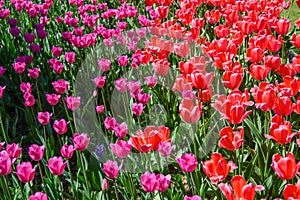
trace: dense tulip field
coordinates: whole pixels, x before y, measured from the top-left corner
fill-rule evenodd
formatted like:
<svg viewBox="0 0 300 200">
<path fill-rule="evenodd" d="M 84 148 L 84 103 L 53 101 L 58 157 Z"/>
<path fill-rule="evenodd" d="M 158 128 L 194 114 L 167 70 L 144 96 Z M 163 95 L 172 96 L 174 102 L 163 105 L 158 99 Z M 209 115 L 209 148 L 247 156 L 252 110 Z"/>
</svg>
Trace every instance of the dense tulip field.
<svg viewBox="0 0 300 200">
<path fill-rule="evenodd" d="M 197 200 L 201 199 L 218 200 L 222 199 L 233 200 L 273 199 L 300 200 L 300 78 L 300 0 L 288 0 L 96 0 L 0 0 L 0 200 L 53 200 L 148 199 Z"/>
</svg>

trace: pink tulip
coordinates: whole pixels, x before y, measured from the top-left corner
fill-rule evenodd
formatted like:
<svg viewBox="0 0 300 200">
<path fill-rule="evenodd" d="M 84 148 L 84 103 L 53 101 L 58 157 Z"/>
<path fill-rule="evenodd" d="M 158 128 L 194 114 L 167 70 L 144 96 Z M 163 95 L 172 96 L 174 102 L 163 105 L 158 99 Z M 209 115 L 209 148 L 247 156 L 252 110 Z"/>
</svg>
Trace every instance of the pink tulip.
<svg viewBox="0 0 300 200">
<path fill-rule="evenodd" d="M 128 56 L 118 56 L 117 61 L 119 66 L 120 64 L 121 67 L 125 67 L 128 63 L 129 59 L 128 60 Z"/>
<path fill-rule="evenodd" d="M 39 77 L 39 69 L 38 68 L 34 68 L 32 69 L 28 69 L 28 74 L 31 78 L 36 79 Z"/>
<path fill-rule="evenodd" d="M 137 94 L 137 99 L 139 102 L 140 103 L 144 105 L 145 105 L 149 102 L 150 98 L 150 95 L 149 94 L 145 94 L 139 93 L 141 94 Z"/>
<path fill-rule="evenodd" d="M 131 80 L 131 81 L 128 82 L 128 88 L 130 92 L 131 95 L 135 93 L 140 89 L 141 85 L 140 81 L 137 81 L 135 82 Z"/>
<path fill-rule="evenodd" d="M 111 66 L 111 64 L 110 60 L 103 58 L 102 58 L 98 61 L 98 65 L 101 71 L 105 72 L 109 70 Z"/>
<path fill-rule="evenodd" d="M 41 192 L 37 192 L 33 195 L 30 195 L 29 199 L 27 200 L 48 200 L 48 198 L 47 194 L 45 194 Z"/>
<path fill-rule="evenodd" d="M 123 138 L 127 135 L 128 131 L 128 127 L 126 123 L 124 122 L 120 123 L 122 124 L 116 124 L 113 130 L 114 130 L 114 132 L 116 136 L 116 137 L 121 138 Z"/>
<path fill-rule="evenodd" d="M 52 174 L 55 175 L 61 175 L 63 172 L 65 168 L 68 161 L 64 162 L 63 161 L 62 157 L 58 157 L 56 156 L 54 157 L 49 159 L 48 164 L 45 165 L 49 168 L 49 169 Z"/>
<path fill-rule="evenodd" d="M 35 161 L 37 161 L 41 160 L 44 155 L 45 146 L 44 145 L 40 146 L 36 145 L 37 144 L 33 144 L 29 147 L 29 151 L 28 153 L 31 159 Z"/>
<path fill-rule="evenodd" d="M 17 172 L 15 172 L 17 175 L 20 181 L 24 183 L 32 181 L 34 178 L 36 165 L 35 167 L 32 167 L 32 164 L 29 162 L 22 162 L 22 163 L 16 166 L 16 168 Z"/>
<path fill-rule="evenodd" d="M 118 78 L 118 79 L 114 81 L 115 88 L 119 91 L 121 92 L 125 92 L 127 89 L 127 79 L 125 78 Z"/>
<path fill-rule="evenodd" d="M 173 147 L 171 144 L 171 142 L 167 141 L 163 141 L 159 143 L 158 150 L 161 156 L 166 157 L 170 156 L 172 151 Z"/>
<path fill-rule="evenodd" d="M 52 116 L 52 113 L 46 112 L 38 112 L 38 122 L 39 120 L 40 124 L 45 125 L 49 124 L 51 116 Z"/>
<path fill-rule="evenodd" d="M 81 151 L 85 150 L 88 146 L 90 141 L 90 139 L 87 135 L 86 133 L 82 133 L 82 134 L 75 133 L 73 139 L 72 139 L 74 143 L 74 146 L 76 150 Z"/>
<path fill-rule="evenodd" d="M 52 82 L 52 85 L 57 93 L 62 94 L 66 92 L 69 86 L 69 82 L 66 81 L 61 79 L 62 80 L 58 80 L 54 82 Z"/>
<path fill-rule="evenodd" d="M 60 151 L 62 156 L 67 159 L 70 159 L 72 157 L 75 150 L 76 149 L 72 146 L 74 145 L 70 145 L 64 144 L 61 149 Z"/>
<path fill-rule="evenodd" d="M 26 107 L 30 107 L 35 105 L 35 99 L 33 95 L 27 92 L 26 92 L 23 96 L 25 100 L 24 104 Z"/>
<path fill-rule="evenodd" d="M 0 76 L 3 76 L 4 72 L 5 74 L 6 68 L 2 66 L 0 66 L 0 67 Z"/>
<path fill-rule="evenodd" d="M 191 172 L 195 170 L 195 169 L 198 165 L 198 163 L 195 155 L 191 153 L 187 154 L 189 153 L 185 153 L 180 157 L 182 158 L 176 158 L 176 160 L 182 170 L 186 172 Z"/>
<path fill-rule="evenodd" d="M 104 105 L 98 105 L 100 106 L 96 106 L 96 112 L 98 113 L 102 113 L 104 110 Z"/>
<path fill-rule="evenodd" d="M 144 77 L 144 79 L 149 87 L 154 87 L 156 85 L 157 81 L 157 77 L 155 76 L 146 76 L 148 77 Z"/>
<path fill-rule="evenodd" d="M 12 161 L 8 153 L 6 152 L 8 151 L 1 151 L 0 154 L 0 175 L 2 176 L 6 175 L 10 173 L 12 169 Z"/>
<path fill-rule="evenodd" d="M 66 119 L 63 119 L 59 120 L 55 120 L 53 124 L 53 128 L 57 134 L 63 134 L 67 132 L 68 129 L 67 124 L 69 123 L 64 120 Z"/>
<path fill-rule="evenodd" d="M 3 96 L 4 91 L 6 87 L 7 86 L 0 86 L 0 100 Z"/>
<path fill-rule="evenodd" d="M 110 188 L 108 181 L 105 177 L 102 181 L 102 190 L 104 191 L 108 191 Z"/>
<path fill-rule="evenodd" d="M 53 56 L 57 57 L 61 55 L 62 51 L 62 48 L 54 46 L 53 46 L 51 50 L 53 55 Z"/>
<path fill-rule="evenodd" d="M 145 173 L 141 175 L 141 183 L 142 187 L 145 192 L 154 192 L 158 185 L 158 183 L 156 179 L 156 175 L 147 171 L 146 173 L 145 171 Z"/>
<path fill-rule="evenodd" d="M 97 76 L 97 77 L 93 79 L 93 81 L 97 87 L 97 88 L 101 88 L 105 85 L 106 77 L 104 76 Z"/>
<path fill-rule="evenodd" d="M 74 52 L 66 52 L 64 56 L 65 60 L 70 64 L 74 63 L 76 61 L 76 57 Z"/>
<path fill-rule="evenodd" d="M 191 197 L 185 196 L 184 195 L 184 200 L 202 200 L 202 198 L 200 196 L 196 195 Z"/>
<path fill-rule="evenodd" d="M 109 161 L 106 161 L 103 165 L 103 170 L 107 177 L 112 178 L 112 179 L 117 177 L 119 174 L 119 170 L 118 163 L 115 161 L 107 160 Z"/>
<path fill-rule="evenodd" d="M 132 113 L 137 116 L 140 116 L 142 113 L 144 108 L 143 104 L 139 103 L 133 103 L 132 106 Z"/>
<path fill-rule="evenodd" d="M 117 157 L 122 158 L 126 158 L 130 152 L 132 148 L 132 146 L 127 142 L 123 140 L 119 140 L 115 143 L 117 144 L 110 144 L 110 146 L 113 152 Z"/>
<path fill-rule="evenodd" d="M 69 96 L 71 97 L 64 98 L 64 99 L 67 104 L 68 109 L 73 111 L 79 108 L 80 104 L 80 97 L 79 97 Z"/>
<path fill-rule="evenodd" d="M 104 121 L 105 128 L 108 130 L 113 130 L 117 124 L 116 119 L 114 118 L 106 117 Z"/>
<path fill-rule="evenodd" d="M 182 118 L 186 123 L 193 124 L 198 123 L 196 122 L 200 119 L 202 112 L 202 110 L 200 106 L 198 105 L 195 106 L 193 100 L 189 99 L 183 99 L 179 107 L 179 111 Z"/>
<path fill-rule="evenodd" d="M 165 192 L 168 188 L 170 183 L 171 177 L 171 175 L 167 175 L 165 176 L 161 174 L 157 174 L 159 175 L 156 175 L 157 185 L 156 190 L 158 190 L 160 192 Z"/>
<path fill-rule="evenodd" d="M 53 106 L 54 106 L 59 103 L 59 101 L 61 96 L 56 94 L 46 94 L 46 98 L 49 104 Z"/>
<path fill-rule="evenodd" d="M 18 144 L 14 143 L 10 144 L 7 144 L 6 147 L 6 151 L 11 159 L 12 159 L 12 163 L 13 162 L 20 157 L 21 151 L 22 153 L 22 149 L 21 146 L 20 148 Z"/>
<path fill-rule="evenodd" d="M 32 91 L 32 85 L 28 82 L 22 82 L 20 85 L 20 90 L 24 93 L 31 93 Z"/>
<path fill-rule="evenodd" d="M 0 149 L 1 151 L 3 147 L 5 143 L 6 142 L 0 142 Z"/>
</svg>

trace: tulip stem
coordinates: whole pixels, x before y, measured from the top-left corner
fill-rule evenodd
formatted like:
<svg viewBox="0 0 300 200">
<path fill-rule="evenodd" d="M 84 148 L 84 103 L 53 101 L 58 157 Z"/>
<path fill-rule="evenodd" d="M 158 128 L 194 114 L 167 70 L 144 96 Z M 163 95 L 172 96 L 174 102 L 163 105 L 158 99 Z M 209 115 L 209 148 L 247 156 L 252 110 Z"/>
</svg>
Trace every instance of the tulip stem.
<svg viewBox="0 0 300 200">
<path fill-rule="evenodd" d="M 32 196 L 34 194 L 33 187 L 32 189 L 33 185 L 32 181 L 30 181 L 29 184 L 29 186 L 31 194 Z"/>
<path fill-rule="evenodd" d="M 74 188 L 73 178 L 70 166 L 69 162 L 67 162 L 67 167 L 70 175 L 71 183 L 71 188 L 72 186 L 71 191 L 73 195 L 73 198 L 74 196 L 77 200 L 77 196 L 75 195 Z"/>
<path fill-rule="evenodd" d="M 90 192 L 89 187 L 88 181 L 87 177 L 84 163 L 83 158 L 82 152 L 79 152 L 81 163 L 81 165 L 83 172 L 86 183 L 86 186 L 89 192 Z"/>
<path fill-rule="evenodd" d="M 193 196 L 194 194 L 194 187 L 192 175 L 192 172 L 189 173 L 190 181 L 190 183 Z"/>
<path fill-rule="evenodd" d="M 10 191 L 7 181 L 7 176 L 3 176 L 3 177 L 7 191 L 8 195 L 10 200 L 12 200 L 11 192 Z"/>
<path fill-rule="evenodd" d="M 60 180 L 59 176 L 57 174 L 58 180 L 58 187 L 61 194 L 61 196 L 62 200 L 64 200 L 63 191 L 63 185 L 61 181 Z"/>
<path fill-rule="evenodd" d="M 45 187 L 45 183 L 44 182 L 42 170 L 41 166 L 40 161 L 38 161 L 38 165 L 41 178 L 43 185 L 43 187 Z"/>
<path fill-rule="evenodd" d="M 46 128 L 44 124 L 43 128 L 44 136 L 44 141 L 46 146 L 47 142 L 47 140 L 46 142 L 47 138 L 46 133 Z"/>
<path fill-rule="evenodd" d="M 114 183 L 114 188 L 117 200 L 119 200 L 119 198 L 117 190 L 117 183 L 116 178 L 114 181 L 115 185 Z"/>
<path fill-rule="evenodd" d="M 3 122 L 2 124 L 2 116 L 0 111 L 0 118 L 1 130 L 6 144 L 8 144 L 8 142 L 5 130 L 4 129 L 3 123 L 4 124 Z"/>
</svg>

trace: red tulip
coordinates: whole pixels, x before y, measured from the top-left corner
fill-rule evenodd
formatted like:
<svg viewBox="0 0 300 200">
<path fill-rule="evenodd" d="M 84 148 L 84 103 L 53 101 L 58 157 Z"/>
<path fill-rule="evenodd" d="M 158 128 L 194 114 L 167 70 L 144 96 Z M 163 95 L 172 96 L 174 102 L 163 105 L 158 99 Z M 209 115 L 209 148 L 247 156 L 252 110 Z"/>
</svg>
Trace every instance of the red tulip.
<svg viewBox="0 0 300 200">
<path fill-rule="evenodd" d="M 243 73 L 236 72 L 232 71 L 225 71 L 223 75 L 223 81 L 222 81 L 225 87 L 226 87 L 232 90 L 239 88 L 242 82 L 243 78 Z"/>
<path fill-rule="evenodd" d="M 266 138 L 275 140 L 278 144 L 288 144 L 294 136 L 298 135 L 298 133 L 292 133 L 292 123 L 285 120 L 282 123 L 282 117 L 280 116 L 274 116 L 271 121 L 270 134 L 271 135 L 265 135 Z"/>
<path fill-rule="evenodd" d="M 226 127 L 221 130 L 219 136 L 220 134 L 220 139 L 218 144 L 219 148 L 225 148 L 228 150 L 235 150 L 239 148 L 241 148 L 240 147 L 244 141 L 243 138 L 244 133 L 244 129 L 242 127 L 238 130 L 240 131 L 232 131 L 234 130 L 230 127 Z"/>
<path fill-rule="evenodd" d="M 300 49 L 300 35 L 293 34 L 292 37 L 292 41 L 291 42 L 296 48 Z"/>
<path fill-rule="evenodd" d="M 103 170 L 107 177 L 108 177 L 113 179 L 116 178 L 119 174 L 120 167 L 119 169 L 118 164 L 116 161 L 107 160 L 109 161 L 106 161 L 103 165 Z"/>
<path fill-rule="evenodd" d="M 16 166 L 16 168 L 17 172 L 15 172 L 17 175 L 20 181 L 24 183 L 32 181 L 34 178 L 35 170 L 36 166 L 32 168 L 32 164 L 29 162 L 22 162 L 22 163 Z"/>
<path fill-rule="evenodd" d="M 284 41 L 283 42 L 282 37 L 281 34 L 278 38 L 278 41 L 275 36 L 271 35 L 268 35 L 266 39 L 267 39 L 267 49 L 271 52 L 275 52 L 279 51 Z"/>
<path fill-rule="evenodd" d="M 241 200 L 239 199 L 248 200 L 254 200 L 255 198 L 255 191 L 259 191 L 264 190 L 264 187 L 260 185 L 258 185 L 256 186 L 251 183 L 249 184 L 247 184 L 245 180 L 242 176 L 238 175 L 236 175 L 231 179 L 231 183 L 232 187 L 227 183 L 226 184 L 222 183 L 218 185 L 227 200 Z"/>
<path fill-rule="evenodd" d="M 216 26 L 214 29 L 214 31 L 218 38 L 224 38 L 229 34 L 229 30 L 227 26 L 225 25 L 218 25 L 220 26 Z"/>
<path fill-rule="evenodd" d="M 263 59 L 263 50 L 261 48 L 257 47 L 253 48 L 248 48 L 247 51 L 247 55 L 246 60 L 248 60 L 252 63 L 258 63 L 262 61 Z"/>
<path fill-rule="evenodd" d="M 195 70 L 191 75 L 191 79 L 194 87 L 198 89 L 208 89 L 208 88 L 212 81 L 214 76 L 214 73 L 207 73 L 203 71 L 199 71 Z"/>
<path fill-rule="evenodd" d="M 279 177 L 280 179 L 287 180 L 294 178 L 299 172 L 298 172 L 300 168 L 300 161 L 297 165 L 294 155 L 294 154 L 289 152 L 286 156 L 287 157 L 282 157 L 278 154 L 274 154 L 272 158 L 272 165 L 271 165 L 275 172 Z"/>
<path fill-rule="evenodd" d="M 237 24 L 239 28 L 239 29 L 244 35 L 248 35 L 252 33 L 253 32 L 255 28 L 255 24 L 254 23 L 249 21 L 244 20 L 242 21 L 238 21 Z"/>
<path fill-rule="evenodd" d="M 252 64 L 250 67 L 250 71 L 251 70 L 249 73 L 253 78 L 257 80 L 261 80 L 265 79 L 268 75 L 271 69 L 263 65 Z"/>
<path fill-rule="evenodd" d="M 297 99 L 295 104 L 293 105 L 294 111 L 295 112 L 298 114 L 300 114 L 300 95 Z"/>
<path fill-rule="evenodd" d="M 282 97 L 278 96 L 275 101 L 274 108 L 273 106 L 273 111 L 277 114 L 281 116 L 286 116 L 290 115 L 293 111 L 293 107 L 291 98 L 289 97 L 282 96 L 284 97 Z"/>
<path fill-rule="evenodd" d="M 287 34 L 290 28 L 290 20 L 285 18 L 282 18 L 276 21 L 274 26 L 273 27 L 277 33 L 283 35 Z"/>
<path fill-rule="evenodd" d="M 33 144 L 29 147 L 29 151 L 28 153 L 32 160 L 33 159 L 34 161 L 38 161 L 41 160 L 44 155 L 45 146 L 44 145 L 40 146 L 36 145 L 37 144 Z"/>
<path fill-rule="evenodd" d="M 274 107 L 276 96 L 276 89 L 274 85 L 270 84 L 267 82 L 261 82 L 258 88 L 256 85 L 251 91 L 255 101 L 255 105 L 257 109 L 258 108 L 264 111 L 270 111 Z"/>
<path fill-rule="evenodd" d="M 195 155 L 191 153 L 184 153 L 180 158 L 176 158 L 176 160 L 182 170 L 186 172 L 191 172 L 195 170 L 198 165 L 198 163 L 197 159 Z"/>
<path fill-rule="evenodd" d="M 47 163 L 46 165 L 49 169 L 52 174 L 55 175 L 61 175 L 63 173 L 68 161 L 64 162 L 63 161 L 62 157 L 58 157 L 56 156 L 52 158 L 51 157 L 48 161 L 48 165 Z"/>
<path fill-rule="evenodd" d="M 164 126 L 160 126 L 159 128 L 152 126 L 147 126 L 144 131 L 138 130 L 135 135 L 134 135 L 130 138 L 129 143 L 140 152 L 146 153 L 152 150 L 158 150 L 159 144 L 161 142 L 166 141 L 170 141 L 170 130 L 169 128 Z"/>
<path fill-rule="evenodd" d="M 278 84 L 277 80 L 276 83 L 276 85 L 278 90 L 282 95 L 290 97 L 293 96 L 297 95 L 300 89 L 300 80 L 296 78 L 288 77 L 290 76 L 285 76 L 282 83 Z"/>
<path fill-rule="evenodd" d="M 300 180 L 299 179 L 297 183 L 296 184 L 296 185 L 291 184 L 287 184 L 284 189 L 283 191 L 283 195 L 285 199 L 286 200 L 300 199 Z"/>
<path fill-rule="evenodd" d="M 280 66 L 281 64 L 281 60 L 279 56 L 278 55 L 272 56 L 274 55 L 267 55 L 264 59 L 264 65 L 269 68 L 273 70 L 277 70 Z"/>
<path fill-rule="evenodd" d="M 213 153 L 211 156 L 211 160 L 209 160 L 202 162 L 202 167 L 204 172 L 212 182 L 214 184 L 223 180 L 226 178 L 229 172 L 237 168 L 237 166 L 232 162 L 231 161 L 227 163 L 226 159 L 219 153 Z"/>
<path fill-rule="evenodd" d="M 167 6 L 158 6 L 155 10 L 158 15 L 158 18 L 161 19 L 167 18 L 169 11 L 169 7 Z"/>
<path fill-rule="evenodd" d="M 206 20 L 211 24 L 214 24 L 218 22 L 221 16 L 221 14 L 219 10 L 212 10 L 210 11 L 206 11 L 204 17 L 205 15 Z"/>
</svg>

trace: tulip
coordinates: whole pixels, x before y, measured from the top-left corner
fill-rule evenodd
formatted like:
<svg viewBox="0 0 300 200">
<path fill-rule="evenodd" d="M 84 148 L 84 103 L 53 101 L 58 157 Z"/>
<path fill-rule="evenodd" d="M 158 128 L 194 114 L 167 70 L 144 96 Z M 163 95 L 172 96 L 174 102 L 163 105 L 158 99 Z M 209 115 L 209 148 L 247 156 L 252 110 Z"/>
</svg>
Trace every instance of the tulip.
<svg viewBox="0 0 300 200">
<path fill-rule="evenodd" d="M 245 180 L 242 176 L 238 175 L 236 175 L 231 179 L 231 183 L 232 187 L 227 183 L 222 183 L 218 185 L 227 200 L 238 200 L 242 199 L 253 200 L 255 199 L 255 191 L 260 191 L 264 190 L 264 187 L 260 185 L 258 185 L 256 186 L 251 183 L 249 184 L 247 184 Z"/>
<path fill-rule="evenodd" d="M 157 174 L 159 175 L 155 175 L 157 176 L 155 177 L 157 182 L 156 189 L 157 191 L 161 192 L 165 192 L 168 188 L 170 183 L 171 177 L 171 175 L 167 175 L 165 176 L 161 174 Z"/>
<path fill-rule="evenodd" d="M 153 61 L 152 66 L 154 71 L 156 75 L 161 76 L 166 76 L 168 75 L 169 67 L 170 69 L 170 64 L 166 58 L 162 59 L 157 59 Z"/>
<path fill-rule="evenodd" d="M 13 63 L 12 65 L 15 71 L 20 74 L 24 72 L 26 68 L 26 63 L 22 62 L 15 62 L 17 63 Z"/>
<path fill-rule="evenodd" d="M 198 89 L 208 89 L 209 86 L 212 82 L 214 75 L 214 73 L 206 73 L 198 71 L 194 71 L 191 75 L 191 79 L 194 87 Z"/>
<path fill-rule="evenodd" d="M 6 175 L 10 173 L 12 169 L 12 161 L 8 153 L 6 152 L 8 151 L 1 151 L 0 154 L 0 176 L 2 176 Z"/>
<path fill-rule="evenodd" d="M 156 85 L 157 81 L 157 77 L 155 76 L 146 76 L 148 77 L 144 77 L 144 79 L 149 87 L 154 87 Z"/>
<path fill-rule="evenodd" d="M 60 47 L 53 46 L 51 49 L 53 56 L 56 57 L 60 56 L 62 52 L 62 48 Z"/>
<path fill-rule="evenodd" d="M 24 97 L 25 100 L 24 104 L 26 107 L 30 107 L 35 105 L 35 99 L 33 95 L 27 92 L 26 92 L 23 97 Z"/>
<path fill-rule="evenodd" d="M 234 130 L 230 127 L 224 127 L 220 132 L 220 139 L 218 144 L 219 148 L 225 148 L 228 150 L 232 151 L 240 148 L 243 142 L 244 142 L 243 137 L 244 133 L 244 129 L 242 127 L 238 130 L 240 131 L 232 131 Z"/>
<path fill-rule="evenodd" d="M 225 179 L 230 171 L 231 171 L 237 168 L 235 164 L 233 162 L 229 162 L 227 163 L 226 159 L 219 153 L 213 153 L 211 156 L 211 160 L 209 160 L 202 162 L 202 165 L 204 173 L 209 177 L 213 184 L 215 184 Z"/>
<path fill-rule="evenodd" d="M 108 181 L 105 177 L 102 181 L 102 185 L 101 183 L 102 189 L 104 191 L 108 191 L 110 188 Z"/>
<path fill-rule="evenodd" d="M 48 165 L 47 163 L 46 165 L 49 169 L 52 174 L 55 175 L 61 175 L 63 173 L 65 168 L 68 161 L 64 162 L 63 161 L 62 157 L 58 157 L 56 156 L 52 158 L 51 157 L 48 161 Z"/>
<path fill-rule="evenodd" d="M 29 196 L 28 200 L 48 200 L 48 198 L 47 194 L 45 194 L 41 192 L 37 192 L 34 194 Z"/>
<path fill-rule="evenodd" d="M 48 112 L 38 112 L 38 122 L 39 120 L 40 124 L 45 125 L 49 124 L 51 116 L 52 116 L 52 114 Z"/>
<path fill-rule="evenodd" d="M 35 170 L 36 166 L 34 167 L 31 166 L 33 165 L 29 162 L 22 162 L 22 163 L 16 166 L 16 168 L 17 172 L 15 172 L 17 175 L 20 181 L 24 183 L 32 181 L 34 178 Z"/>
<path fill-rule="evenodd" d="M 105 72 L 109 70 L 111 66 L 111 64 L 110 60 L 102 58 L 98 61 L 98 65 L 101 71 Z"/>
<path fill-rule="evenodd" d="M 163 141 L 159 143 L 158 149 L 159 153 L 161 156 L 166 157 L 170 156 L 174 146 L 171 146 L 171 142 L 167 141 Z"/>
<path fill-rule="evenodd" d="M 121 67 L 125 67 L 128 63 L 129 59 L 128 60 L 128 56 L 118 56 L 117 61 L 119 66 L 120 64 Z"/>
<path fill-rule="evenodd" d="M 202 198 L 200 196 L 196 195 L 191 197 L 185 196 L 184 195 L 184 200 L 202 200 Z"/>
<path fill-rule="evenodd" d="M 72 146 L 74 145 L 70 145 L 64 144 L 61 148 L 60 153 L 61 151 L 61 154 L 64 158 L 69 159 L 72 157 L 75 150 L 76 149 Z"/>
<path fill-rule="evenodd" d="M 118 79 L 114 81 L 115 88 L 119 91 L 121 92 L 125 92 L 127 89 L 127 79 L 125 78 L 118 78 Z"/>
<path fill-rule="evenodd" d="M 180 158 L 176 158 L 176 160 L 182 170 L 186 172 L 191 172 L 195 170 L 198 165 L 198 162 L 195 155 L 191 153 L 184 153 Z"/>
<path fill-rule="evenodd" d="M 107 177 L 114 179 L 115 178 L 119 175 L 119 170 L 118 163 L 115 161 L 107 160 L 109 161 L 106 161 L 103 165 L 103 170 Z"/>
<path fill-rule="evenodd" d="M 182 118 L 186 123 L 193 124 L 197 123 L 200 118 L 202 113 L 202 109 L 201 106 L 197 105 L 195 107 L 193 100 L 185 98 L 186 99 L 183 99 L 179 107 L 179 112 Z"/>
<path fill-rule="evenodd" d="M 70 64 L 74 63 L 76 60 L 75 52 L 66 52 L 64 55 L 65 60 Z"/>
<path fill-rule="evenodd" d="M 13 162 L 20 157 L 21 152 L 22 154 L 22 150 L 21 146 L 20 148 L 18 144 L 14 143 L 10 144 L 7 144 L 6 147 L 6 151 L 11 159 L 12 159 L 12 163 Z"/>
<path fill-rule="evenodd" d="M 140 116 L 142 113 L 144 108 L 143 104 L 139 103 L 133 103 L 132 106 L 132 113 L 137 116 Z"/>
<path fill-rule="evenodd" d="M 66 133 L 68 129 L 67 126 L 68 122 L 65 121 L 65 119 L 60 119 L 62 120 L 55 120 L 53 124 L 53 128 L 57 134 L 62 134 Z"/>
<path fill-rule="evenodd" d="M 156 179 L 156 175 L 151 173 L 147 171 L 146 173 L 145 171 L 145 173 L 141 175 L 141 183 L 142 187 L 145 192 L 154 192 L 158 186 L 157 187 L 158 183 Z"/>
<path fill-rule="evenodd" d="M 59 81 L 52 82 L 52 85 L 57 93 L 62 94 L 66 92 L 69 86 L 69 82 L 68 82 L 64 80 L 57 80 Z"/>
<path fill-rule="evenodd" d="M 6 87 L 7 86 L 0 86 L 0 100 L 3 96 L 4 91 Z"/>
<path fill-rule="evenodd" d="M 114 130 L 115 126 L 117 126 L 117 123 L 115 118 L 106 117 L 104 121 L 104 125 L 107 130 Z"/>
<path fill-rule="evenodd" d="M 80 105 L 80 99 L 82 98 L 78 97 L 71 96 L 69 97 L 64 98 L 64 99 L 67 104 L 68 109 L 73 111 L 78 109 Z"/>
<path fill-rule="evenodd" d="M 278 154 L 274 154 L 272 158 L 272 165 L 271 165 L 276 174 L 278 175 L 280 179 L 287 180 L 294 178 L 298 172 L 300 168 L 300 163 L 297 164 L 295 159 L 294 154 L 289 152 L 286 156 L 287 157 L 282 157 Z"/>
<path fill-rule="evenodd" d="M 287 184 L 284 189 L 283 191 L 283 195 L 286 200 L 293 199 L 300 199 L 300 180 L 299 179 L 297 183 L 296 184 L 296 185 L 291 184 Z"/>
<path fill-rule="evenodd" d="M 59 103 L 60 97 L 62 96 L 55 94 L 46 94 L 46 98 L 48 103 L 53 106 L 54 106 Z"/>
<path fill-rule="evenodd" d="M 292 101 L 290 97 L 283 96 L 283 97 L 278 96 L 275 101 L 274 108 L 273 106 L 273 111 L 278 115 L 284 116 L 288 116 L 293 112 L 293 108 Z"/>
<path fill-rule="evenodd" d="M 37 161 L 41 160 L 44 155 L 45 146 L 44 145 L 40 146 L 36 145 L 37 144 L 33 144 L 29 147 L 29 151 L 28 153 L 31 159 L 35 161 Z"/>
<path fill-rule="evenodd" d="M 93 79 L 93 81 L 97 87 L 97 88 L 101 88 L 105 85 L 106 77 L 104 76 L 97 76 L 97 77 Z"/>
<path fill-rule="evenodd" d="M 126 158 L 130 152 L 132 148 L 132 146 L 127 142 L 123 140 L 118 140 L 116 144 L 110 144 L 110 146 L 113 152 L 117 157 L 122 158 Z"/>
<path fill-rule="evenodd" d="M 88 147 L 90 140 L 90 139 L 87 135 L 86 133 L 82 133 L 82 134 L 75 133 L 72 140 L 73 140 L 74 145 L 75 149 L 79 151 L 83 151 Z"/>
</svg>

